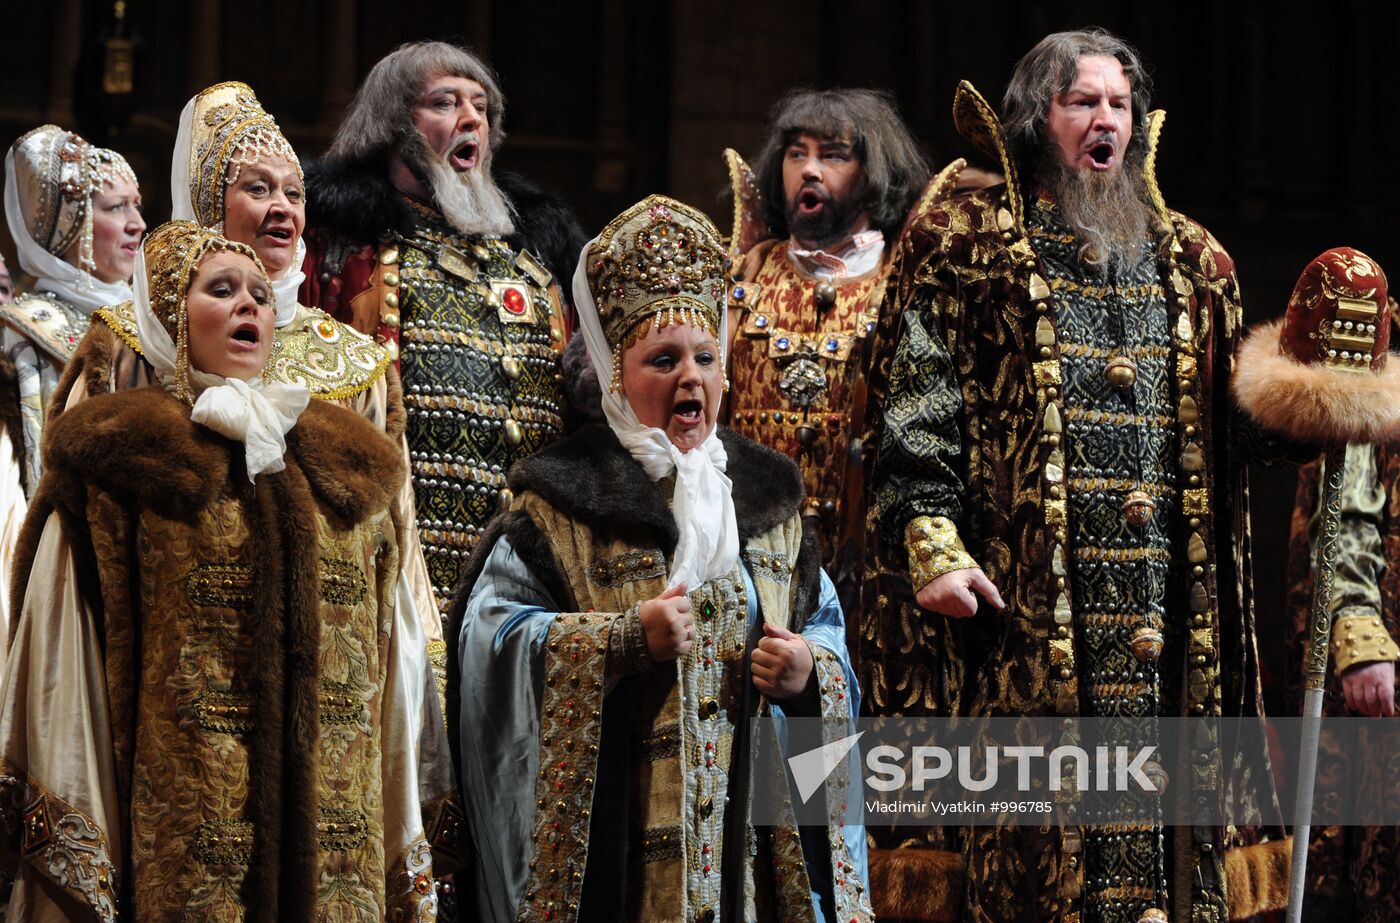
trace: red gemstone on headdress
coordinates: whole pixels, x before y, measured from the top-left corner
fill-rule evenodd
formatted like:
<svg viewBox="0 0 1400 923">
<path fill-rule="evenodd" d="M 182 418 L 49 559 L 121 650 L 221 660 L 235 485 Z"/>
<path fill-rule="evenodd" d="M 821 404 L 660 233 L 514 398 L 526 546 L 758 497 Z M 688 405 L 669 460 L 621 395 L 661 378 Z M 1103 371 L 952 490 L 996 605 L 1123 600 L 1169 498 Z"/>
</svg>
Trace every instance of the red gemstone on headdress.
<svg viewBox="0 0 1400 923">
<path fill-rule="evenodd" d="M 511 314 L 516 315 L 524 314 L 526 307 L 525 299 L 518 288 L 506 288 L 502 300 L 505 309 Z"/>
</svg>

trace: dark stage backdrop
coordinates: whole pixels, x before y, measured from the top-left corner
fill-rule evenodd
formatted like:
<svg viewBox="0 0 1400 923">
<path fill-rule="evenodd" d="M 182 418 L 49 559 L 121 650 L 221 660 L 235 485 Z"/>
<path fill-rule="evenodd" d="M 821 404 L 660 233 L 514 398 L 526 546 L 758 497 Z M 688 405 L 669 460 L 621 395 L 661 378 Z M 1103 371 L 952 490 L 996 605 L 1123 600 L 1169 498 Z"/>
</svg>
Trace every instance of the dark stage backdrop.
<svg viewBox="0 0 1400 923">
<path fill-rule="evenodd" d="M 1140 48 L 1157 83 L 1154 104 L 1169 111 L 1158 164 L 1168 203 L 1204 222 L 1237 259 L 1250 321 L 1278 314 L 1306 260 L 1332 245 L 1358 246 L 1390 267 L 1400 285 L 1398 80 L 1393 36 L 1382 26 L 1384 3 L 1263 2 L 1132 4 L 1107 0 L 1059 3 L 979 2 L 712 0 L 670 3 L 653 0 L 187 0 L 177 3 L 142 0 L 0 0 L 4 53 L 0 60 L 0 145 L 49 120 L 124 152 L 141 178 L 152 225 L 168 216 L 168 165 L 179 109 L 196 90 L 223 79 L 248 81 L 304 156 L 323 152 L 351 93 L 372 63 L 403 40 L 444 37 L 474 46 L 497 67 L 508 102 L 499 165 L 522 172 L 573 202 L 590 233 L 644 193 L 665 192 L 708 209 L 727 231 L 720 152 L 726 145 L 753 152 L 769 105 L 789 86 L 887 87 L 936 160 L 979 156 L 953 130 L 949 113 L 955 82 L 965 77 L 996 101 L 1015 60 L 1048 31 L 1097 24 L 1122 34 Z M 1283 470 L 1254 473 L 1254 530 L 1261 646 L 1275 677 L 1282 662 L 1282 573 L 1294 475 Z M 136 40 L 132 91 L 120 97 L 103 91 L 104 41 L 117 30 L 117 5 L 125 16 L 121 29 Z M 14 252 L 2 230 L 0 248 Z"/>
</svg>

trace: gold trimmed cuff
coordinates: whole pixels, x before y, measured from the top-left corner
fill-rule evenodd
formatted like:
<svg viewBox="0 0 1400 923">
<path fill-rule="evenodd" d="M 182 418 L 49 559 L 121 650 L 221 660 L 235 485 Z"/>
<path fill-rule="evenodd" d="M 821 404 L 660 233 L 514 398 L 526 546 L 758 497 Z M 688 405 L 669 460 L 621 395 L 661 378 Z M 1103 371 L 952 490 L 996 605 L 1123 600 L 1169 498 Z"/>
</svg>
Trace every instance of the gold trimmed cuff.
<svg viewBox="0 0 1400 923">
<path fill-rule="evenodd" d="M 1332 630 L 1331 651 L 1335 674 L 1339 677 L 1352 666 L 1365 663 L 1400 660 L 1400 648 L 1389 634 L 1377 614 L 1364 613 L 1341 615 L 1335 619 Z"/>
<path fill-rule="evenodd" d="M 905 534 L 912 588 L 916 593 L 930 582 L 948 572 L 979 566 L 966 550 L 953 522 L 945 517 L 918 516 L 907 524 Z"/>
</svg>

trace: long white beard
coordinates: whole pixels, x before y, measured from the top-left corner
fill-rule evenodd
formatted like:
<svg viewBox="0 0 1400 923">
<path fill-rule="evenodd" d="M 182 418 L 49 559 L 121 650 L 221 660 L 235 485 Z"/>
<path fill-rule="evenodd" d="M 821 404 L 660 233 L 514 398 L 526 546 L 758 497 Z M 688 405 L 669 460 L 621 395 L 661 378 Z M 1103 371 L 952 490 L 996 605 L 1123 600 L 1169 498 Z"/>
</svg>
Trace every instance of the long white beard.
<svg viewBox="0 0 1400 923">
<path fill-rule="evenodd" d="M 426 169 L 435 204 L 452 226 L 464 235 L 504 237 L 514 232 L 513 209 L 490 175 L 490 153 L 484 149 L 481 161 L 475 168 L 459 173 L 435 156 L 430 156 L 420 166 Z"/>
<path fill-rule="evenodd" d="M 421 134 L 413 131 L 402 150 L 403 158 L 409 162 L 433 195 L 433 201 L 451 226 L 469 237 L 502 237 L 515 232 L 514 210 L 491 176 L 491 152 L 489 147 L 480 147 L 480 162 L 474 168 L 461 172 L 456 171 L 423 141 Z"/>
</svg>

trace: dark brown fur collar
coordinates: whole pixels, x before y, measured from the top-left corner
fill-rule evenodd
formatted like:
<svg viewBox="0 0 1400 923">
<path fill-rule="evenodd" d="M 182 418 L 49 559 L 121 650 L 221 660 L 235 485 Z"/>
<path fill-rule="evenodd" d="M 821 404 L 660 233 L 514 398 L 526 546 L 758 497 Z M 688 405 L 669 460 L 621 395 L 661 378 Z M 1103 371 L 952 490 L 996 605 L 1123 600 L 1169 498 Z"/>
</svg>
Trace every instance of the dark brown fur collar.
<svg viewBox="0 0 1400 923">
<path fill-rule="evenodd" d="M 615 530 L 642 529 L 658 535 L 667 554 L 674 549 L 678 536 L 668 500 L 625 449 L 608 426 L 595 424 L 582 427 L 571 435 L 514 465 L 509 476 L 510 487 L 517 492 L 532 490 L 564 512 L 592 526 L 599 525 Z M 733 483 L 733 497 L 741 542 L 767 531 L 799 512 L 803 491 L 800 473 L 793 462 L 785 456 L 722 427 L 718 430 L 728 457 L 727 474 Z"/>
<path fill-rule="evenodd" d="M 161 388 L 151 387 L 90 397 L 51 421 L 45 438 L 44 466 L 128 495 L 166 516 L 188 520 L 211 502 L 231 476 L 244 477 L 242 451 L 235 451 L 235 443 L 191 421 L 188 408 Z M 405 474 L 397 446 L 355 413 L 314 399 L 287 436 L 289 460 L 296 461 L 316 495 L 338 515 L 352 524 L 386 507 Z"/>
</svg>

